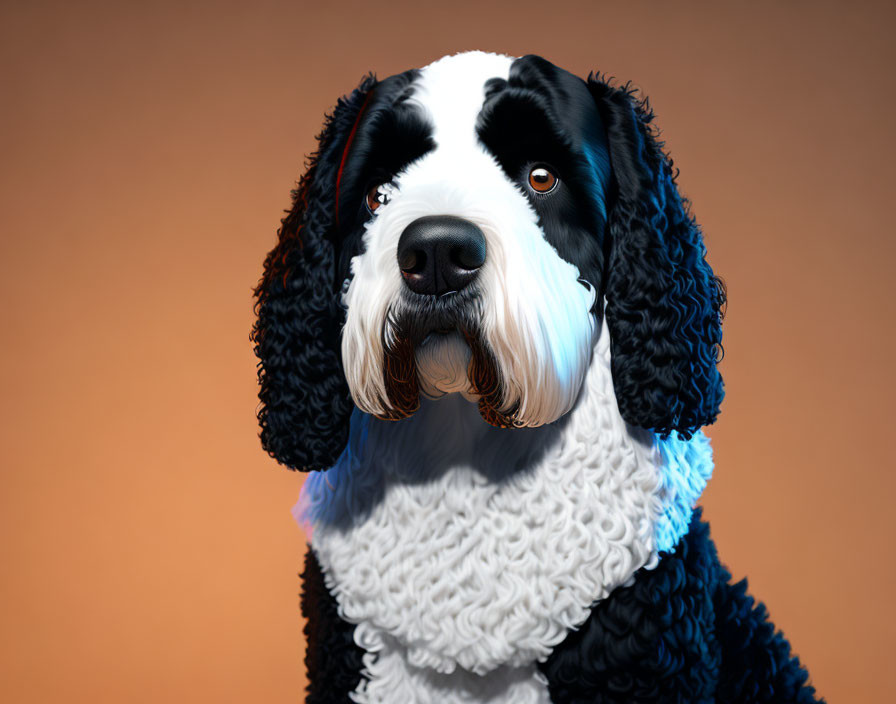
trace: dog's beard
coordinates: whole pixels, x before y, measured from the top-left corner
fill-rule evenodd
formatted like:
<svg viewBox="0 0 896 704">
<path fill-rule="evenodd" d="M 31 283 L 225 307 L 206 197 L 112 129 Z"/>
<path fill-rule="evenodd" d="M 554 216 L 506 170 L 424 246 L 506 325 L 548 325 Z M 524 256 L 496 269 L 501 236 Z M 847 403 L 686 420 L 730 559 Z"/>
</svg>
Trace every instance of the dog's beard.
<svg viewBox="0 0 896 704">
<path fill-rule="evenodd" d="M 508 316 L 503 319 L 504 327 L 486 325 L 477 305 L 470 306 L 474 314 L 451 315 L 444 312 L 410 310 L 401 303 L 386 310 L 379 338 L 366 343 L 353 337 L 344 338 L 343 361 L 350 390 L 359 409 L 382 419 L 397 420 L 413 415 L 420 407 L 421 397 L 436 399 L 455 392 L 476 403 L 483 419 L 491 425 L 503 428 L 534 427 L 553 422 L 571 410 L 578 397 L 591 358 L 593 322 L 591 314 L 577 326 L 566 326 L 578 334 L 573 337 L 562 337 L 566 344 L 546 337 L 552 326 L 536 317 L 529 319 L 532 329 L 517 325 L 518 318 Z M 356 354 L 361 364 L 351 364 Z M 558 348 L 565 356 L 557 356 Z"/>
<path fill-rule="evenodd" d="M 482 339 L 477 325 L 472 323 L 467 316 L 459 316 L 442 311 L 431 317 L 439 322 L 421 322 L 421 316 L 408 313 L 388 315 L 383 337 L 384 360 L 383 367 L 384 384 L 388 401 L 388 411 L 376 414 L 381 418 L 395 420 L 412 415 L 419 407 L 421 395 L 434 400 L 451 393 L 459 393 L 469 400 L 477 402 L 480 414 L 491 425 L 506 428 L 520 425 L 514 417 L 515 405 L 506 402 L 500 374 L 494 357 Z"/>
</svg>

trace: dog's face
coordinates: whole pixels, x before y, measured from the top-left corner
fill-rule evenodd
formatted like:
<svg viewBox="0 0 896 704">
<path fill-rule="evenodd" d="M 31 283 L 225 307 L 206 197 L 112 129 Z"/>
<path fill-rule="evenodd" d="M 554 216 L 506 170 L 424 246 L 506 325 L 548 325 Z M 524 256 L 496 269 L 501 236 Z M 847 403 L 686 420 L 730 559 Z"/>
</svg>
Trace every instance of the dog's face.
<svg viewBox="0 0 896 704">
<path fill-rule="evenodd" d="M 350 148 L 342 175 L 348 200 L 339 215 L 347 236 L 341 238 L 347 314 L 342 337 L 342 364 L 354 402 L 361 410 L 380 417 L 402 418 L 416 411 L 420 392 L 430 396 L 456 391 L 476 397 L 484 420 L 505 427 L 542 425 L 567 413 L 577 396 L 593 349 L 594 307 L 602 269 L 603 197 L 609 174 L 609 159 L 598 113 L 584 82 L 536 58 L 517 62 L 495 55 L 466 54 L 445 59 L 378 91 L 362 115 L 354 139 L 363 144 L 386 145 L 404 156 L 385 166 L 378 151 Z"/>
<path fill-rule="evenodd" d="M 459 392 L 478 404 L 484 422 L 508 428 L 551 424 L 569 411 L 579 396 L 602 315 L 611 333 L 613 378 L 619 410 L 627 422 L 665 434 L 675 430 L 686 435 L 715 418 L 723 391 L 716 367 L 722 293 L 706 262 L 700 233 L 675 188 L 670 164 L 650 130 L 650 113 L 627 92 L 595 79 L 584 81 L 538 57 L 511 58 L 472 51 L 378 82 L 370 78 L 338 105 L 320 138 L 320 148 L 298 188 L 257 292 L 259 317 L 254 333 L 260 365 L 262 439 L 268 451 L 287 466 L 314 470 L 330 465 L 343 449 L 351 407 L 393 421 L 414 414 L 421 398 Z"/>
</svg>

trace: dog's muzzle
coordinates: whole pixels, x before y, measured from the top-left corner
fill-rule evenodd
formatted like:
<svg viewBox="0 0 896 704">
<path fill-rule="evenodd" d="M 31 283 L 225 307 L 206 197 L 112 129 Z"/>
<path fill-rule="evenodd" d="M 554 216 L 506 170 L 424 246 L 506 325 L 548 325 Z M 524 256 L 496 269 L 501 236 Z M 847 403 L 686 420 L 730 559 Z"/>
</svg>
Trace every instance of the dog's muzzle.
<svg viewBox="0 0 896 704">
<path fill-rule="evenodd" d="M 490 424 L 501 427 L 516 427 L 515 408 L 504 409 L 502 384 L 495 359 L 480 334 L 480 292 L 472 285 L 486 261 L 486 241 L 482 230 L 472 222 L 456 216 L 438 215 L 418 218 L 409 224 L 401 234 L 396 255 L 407 290 L 401 304 L 393 308 L 388 324 L 389 334 L 384 349 L 384 378 L 389 410 L 379 417 L 395 420 L 409 416 L 418 409 L 421 389 L 416 357 L 417 348 L 459 343 L 470 349 L 465 373 L 469 392 L 479 397 L 478 405 L 482 417 Z"/>
<path fill-rule="evenodd" d="M 483 232 L 472 222 L 455 216 L 439 215 L 418 218 L 407 226 L 400 237 L 397 249 L 397 256 L 403 279 L 408 288 L 416 294 L 441 296 L 459 291 L 471 283 L 476 277 L 486 258 L 486 244 Z"/>
</svg>

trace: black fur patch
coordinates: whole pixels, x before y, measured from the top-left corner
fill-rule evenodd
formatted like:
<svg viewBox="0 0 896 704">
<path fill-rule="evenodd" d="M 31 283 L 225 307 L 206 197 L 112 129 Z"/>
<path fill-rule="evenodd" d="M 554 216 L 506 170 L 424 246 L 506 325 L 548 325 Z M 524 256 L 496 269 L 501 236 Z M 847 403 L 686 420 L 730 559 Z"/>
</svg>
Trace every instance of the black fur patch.
<svg viewBox="0 0 896 704">
<path fill-rule="evenodd" d="M 355 135 L 345 162 L 340 189 L 339 227 L 336 233 L 339 259 L 336 281 L 339 288 L 348 277 L 351 258 L 362 252 L 361 240 L 364 231 L 363 224 L 371 217 L 365 205 L 366 194 L 373 187 L 390 181 L 411 163 L 435 148 L 431 126 L 420 111 L 407 101 L 420 71 L 412 70 L 386 78 L 376 88 Z"/>
<path fill-rule="evenodd" d="M 721 354 L 721 313 L 725 298 L 724 289 L 706 261 L 702 233 L 675 185 L 676 172 L 651 127 L 653 115 L 646 102 L 637 101 L 627 88 L 617 89 L 593 77 L 588 83 L 607 131 L 613 176 L 609 198 L 609 257 L 605 282 L 606 314 L 610 334 L 614 388 L 622 417 L 630 424 L 650 429 L 664 436 L 676 430 L 686 439 L 702 426 L 715 421 L 725 392 L 717 364 Z"/>
<path fill-rule="evenodd" d="M 345 315 L 340 302 L 343 281 L 347 278 L 350 259 L 360 252 L 364 223 L 369 215 L 363 205 L 368 186 L 386 180 L 433 147 L 428 124 L 404 102 L 417 71 L 408 71 L 378 83 L 370 76 L 347 98 L 340 99 L 319 136 L 319 150 L 309 157 L 308 168 L 293 193 L 293 206 L 281 223 L 277 244 L 265 260 L 263 277 L 256 290 L 258 318 L 251 334 L 259 361 L 260 407 L 258 413 L 263 447 L 279 462 L 294 470 L 317 470 L 332 466 L 347 442 L 349 418 L 353 405 L 341 365 L 340 338 Z M 337 214 L 337 181 L 339 194 Z"/>
<path fill-rule="evenodd" d="M 348 419 L 353 405 L 341 366 L 340 337 L 344 315 L 334 285 L 335 256 L 333 237 L 336 180 L 343 150 L 360 111 L 377 82 L 370 76 L 347 98 L 340 99 L 332 115 L 328 116 L 319 138 L 319 149 L 309 157 L 307 170 L 293 193 L 293 203 L 278 232 L 278 243 L 265 259 L 263 276 L 255 292 L 257 319 L 251 334 L 259 361 L 260 406 L 258 412 L 263 447 L 279 462 L 292 469 L 315 470 L 331 466 L 347 443 Z"/>
<path fill-rule="evenodd" d="M 343 704 L 349 702 L 349 693 L 355 690 L 361 681 L 362 658 L 364 651 L 353 642 L 354 626 L 338 617 L 337 602 L 327 589 L 320 566 L 310 546 L 305 557 L 305 568 L 302 574 L 303 586 L 301 601 L 301 611 L 306 620 L 304 632 L 307 645 L 305 659 L 308 681 L 306 704 Z"/>
<path fill-rule="evenodd" d="M 609 597 L 595 606 L 584 626 L 569 635 L 539 667 L 548 680 L 552 704 L 628 704 L 635 703 L 740 704 L 781 703 L 809 704 L 817 701 L 814 689 L 806 684 L 808 676 L 784 638 L 767 619 L 765 607 L 746 595 L 746 580 L 730 585 L 731 574 L 720 564 L 706 524 L 696 510 L 689 532 L 671 554 L 663 554 L 656 569 L 638 571 L 633 585 L 617 589 Z"/>
<path fill-rule="evenodd" d="M 536 56 L 527 56 L 513 62 L 507 80 L 493 79 L 486 85 L 486 98 L 478 120 L 477 130 L 480 141 L 496 158 L 508 176 L 530 200 L 538 215 L 540 224 L 548 241 L 562 258 L 576 266 L 581 276 L 600 292 L 605 268 L 604 241 L 606 214 L 604 198 L 609 179 L 609 158 L 605 134 L 598 111 L 584 81 Z M 557 186 L 548 194 L 537 193 L 527 186 L 529 169 L 538 164 L 548 165 L 559 178 Z"/>
</svg>

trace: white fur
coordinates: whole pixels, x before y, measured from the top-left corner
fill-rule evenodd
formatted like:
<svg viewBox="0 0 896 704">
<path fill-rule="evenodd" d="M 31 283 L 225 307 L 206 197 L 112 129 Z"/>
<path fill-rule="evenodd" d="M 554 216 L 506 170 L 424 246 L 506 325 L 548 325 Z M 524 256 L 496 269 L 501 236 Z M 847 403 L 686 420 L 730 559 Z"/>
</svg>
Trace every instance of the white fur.
<svg viewBox="0 0 896 704">
<path fill-rule="evenodd" d="M 467 371 L 471 355 L 471 351 L 459 333 L 455 332 L 445 335 L 430 334 L 417 349 L 415 354 L 421 390 L 428 398 L 439 398 L 449 393 L 462 393 L 469 400 L 475 400 L 470 388 Z"/>
<path fill-rule="evenodd" d="M 368 413 L 381 416 L 389 410 L 383 377 L 383 337 L 388 341 L 393 332 L 387 323 L 389 311 L 397 302 L 403 285 L 396 257 L 397 244 L 404 228 L 419 217 L 439 214 L 460 216 L 478 225 L 485 235 L 487 255 L 476 284 L 482 291 L 481 324 L 483 336 L 496 360 L 505 391 L 503 411 L 517 406 L 516 421 L 523 426 L 536 426 L 556 420 L 572 408 L 588 366 L 595 333 L 590 310 L 596 298 L 593 287 L 580 283 L 578 269 L 558 256 L 545 238 L 531 204 L 477 139 L 474 125 L 482 105 L 486 79 L 507 76 L 511 58 L 474 52 L 445 58 L 423 69 L 410 101 L 418 106 L 433 123 L 436 148 L 397 176 L 391 202 L 378 208 L 364 235 L 365 252 L 352 260 L 352 279 L 343 299 L 348 311 L 342 342 L 343 367 L 356 406 Z M 430 394 L 460 390 L 455 383 L 448 388 L 428 376 L 428 362 L 452 380 L 465 375 L 466 367 L 457 349 L 438 345 L 419 366 L 421 385 Z"/>
<path fill-rule="evenodd" d="M 405 648 L 408 665 L 450 674 L 458 668 L 481 675 L 502 666 L 521 667 L 542 659 L 588 616 L 593 603 L 628 581 L 639 568 L 655 566 L 658 552 L 671 549 L 686 532 L 692 509 L 712 471 L 711 449 L 701 433 L 688 442 L 675 439 L 660 441 L 653 434 L 628 427 L 620 417 L 612 387 L 609 335 L 604 327 L 578 404 L 562 421 L 537 429 L 500 430 L 483 423 L 473 404 L 456 395 L 424 403 L 414 417 L 398 422 L 381 421 L 358 411 L 352 417 L 350 442 L 334 468 L 308 477 L 295 512 L 307 531 L 343 619 L 360 625 L 354 637 L 370 654 L 387 653 L 393 640 Z M 366 661 L 368 677 L 376 676 L 375 658 Z"/>
<path fill-rule="evenodd" d="M 416 704 L 469 704 L 473 702 L 481 704 L 550 704 L 550 699 L 545 678 L 534 664 L 521 667 L 502 666 L 484 675 L 478 675 L 462 669 L 446 674 L 424 667 L 410 665 L 406 649 L 393 641 L 364 656 L 366 676 L 357 689 L 349 695 L 357 704 L 391 704 L 409 702 Z M 359 625 L 358 632 L 365 627 Z"/>
</svg>

